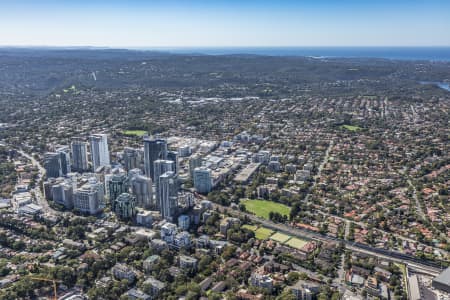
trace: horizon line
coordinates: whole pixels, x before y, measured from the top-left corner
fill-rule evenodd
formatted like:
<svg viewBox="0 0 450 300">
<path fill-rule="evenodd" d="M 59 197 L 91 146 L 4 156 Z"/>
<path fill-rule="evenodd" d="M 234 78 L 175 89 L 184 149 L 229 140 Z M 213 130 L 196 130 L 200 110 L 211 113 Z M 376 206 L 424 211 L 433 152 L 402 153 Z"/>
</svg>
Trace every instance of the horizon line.
<svg viewBox="0 0 450 300">
<path fill-rule="evenodd" d="M 83 45 L 37 45 L 31 44 L 29 45 L 0 45 L 0 48 L 83 48 L 106 49 L 141 50 L 160 49 L 197 49 L 226 48 L 230 49 L 237 48 L 298 48 L 450 48 L 450 45 L 274 45 L 234 45 L 236 46 L 228 45 L 218 45 L 184 46 L 180 45 L 176 46 L 105 46 Z"/>
</svg>

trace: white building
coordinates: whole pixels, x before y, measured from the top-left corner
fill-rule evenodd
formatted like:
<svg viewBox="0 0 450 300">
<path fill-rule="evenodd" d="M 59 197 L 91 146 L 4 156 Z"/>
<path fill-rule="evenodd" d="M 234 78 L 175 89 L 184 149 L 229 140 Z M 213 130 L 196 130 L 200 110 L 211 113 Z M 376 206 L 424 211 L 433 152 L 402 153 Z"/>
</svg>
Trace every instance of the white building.
<svg viewBox="0 0 450 300">
<path fill-rule="evenodd" d="M 151 211 L 147 211 L 145 210 L 139 211 L 139 209 L 136 215 L 136 224 L 144 226 L 149 227 L 152 225 L 153 221 L 153 215 Z"/>
<path fill-rule="evenodd" d="M 268 275 L 262 273 L 257 270 L 251 274 L 250 281 L 251 285 L 269 290 L 270 291 L 272 290 L 273 286 L 273 279 Z"/>
<path fill-rule="evenodd" d="M 73 196 L 74 203 L 74 208 L 82 212 L 92 214 L 96 214 L 101 210 L 103 206 L 104 198 L 103 185 L 97 181 L 94 177 L 89 179 L 89 182 L 74 191 L 74 198 Z"/>
<path fill-rule="evenodd" d="M 159 188 L 159 180 L 160 176 L 170 171 L 175 173 L 175 164 L 174 162 L 170 160 L 165 160 L 159 159 L 154 161 L 153 168 L 154 172 L 155 184 L 156 199 L 159 206 L 160 199 Z"/>
<path fill-rule="evenodd" d="M 107 135 L 105 134 L 94 134 L 89 137 L 89 138 L 91 150 L 91 156 L 94 172 L 98 167 L 105 166 L 109 166 L 110 164 L 110 160 L 107 139 Z"/>
<path fill-rule="evenodd" d="M 161 239 L 166 242 L 170 244 L 173 244 L 175 239 L 175 236 L 177 232 L 177 227 L 175 224 L 167 222 L 161 228 L 160 235 L 161 233 Z"/>
</svg>

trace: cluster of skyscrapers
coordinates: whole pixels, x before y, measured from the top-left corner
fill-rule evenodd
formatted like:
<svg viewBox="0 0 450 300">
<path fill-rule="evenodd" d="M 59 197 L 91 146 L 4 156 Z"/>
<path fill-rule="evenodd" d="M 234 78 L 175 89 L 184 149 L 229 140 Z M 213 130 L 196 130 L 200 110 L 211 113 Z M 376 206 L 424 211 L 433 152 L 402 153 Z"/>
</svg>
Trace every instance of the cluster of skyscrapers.
<svg viewBox="0 0 450 300">
<path fill-rule="evenodd" d="M 55 152 L 49 152 L 45 154 L 44 161 L 44 166 L 47 172 L 47 177 L 52 177 L 54 178 L 66 175 L 72 171 L 83 173 L 89 170 L 88 157 L 88 143 L 80 139 L 74 139 L 71 144 L 70 150 L 68 146 L 59 147 Z M 107 136 L 106 134 L 94 134 L 89 137 L 90 145 L 90 150 L 92 166 L 92 170 L 95 171 L 98 167 L 110 165 L 110 159 L 108 147 Z"/>
<path fill-rule="evenodd" d="M 163 218 L 172 220 L 177 213 L 179 185 L 178 178 L 178 152 L 168 151 L 166 140 L 145 137 L 143 150 L 131 148 L 124 148 L 122 159 L 124 169 L 119 166 L 111 165 L 107 138 L 107 134 L 94 134 L 89 137 L 89 143 L 78 139 L 72 141 L 70 148 L 66 146 L 59 148 L 54 152 L 50 152 L 45 155 L 44 164 L 47 174 L 49 187 L 47 187 L 49 197 L 70 209 L 74 208 L 85 213 L 96 214 L 107 204 L 120 218 L 129 219 L 135 216 L 137 207 L 148 210 L 158 210 Z M 83 176 L 77 176 L 70 172 L 77 172 Z M 90 151 L 90 156 L 88 154 L 88 147 Z M 90 157 L 90 164 L 87 158 Z"/>
</svg>

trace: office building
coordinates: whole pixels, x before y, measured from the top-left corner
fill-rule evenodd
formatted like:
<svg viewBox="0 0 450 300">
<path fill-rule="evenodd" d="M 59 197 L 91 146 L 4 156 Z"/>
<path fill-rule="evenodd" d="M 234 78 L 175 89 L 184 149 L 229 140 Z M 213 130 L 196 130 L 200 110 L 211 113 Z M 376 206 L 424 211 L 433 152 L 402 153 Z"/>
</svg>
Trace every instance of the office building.
<svg viewBox="0 0 450 300">
<path fill-rule="evenodd" d="M 105 166 L 110 166 L 110 160 L 107 139 L 107 134 L 94 134 L 89 137 L 91 152 L 91 159 L 94 172 L 98 167 Z"/>
<path fill-rule="evenodd" d="M 120 194 L 129 192 L 129 183 L 128 176 L 124 173 L 120 172 L 118 173 L 111 175 L 113 176 L 108 177 L 107 186 L 108 184 L 108 195 L 112 208 L 111 206 L 112 211 L 115 211 L 115 201 Z"/>
<path fill-rule="evenodd" d="M 145 175 L 150 177 L 155 182 L 154 169 L 154 161 L 161 159 L 167 159 L 167 144 L 166 140 L 162 139 L 152 139 L 148 137 L 144 137 L 144 169 Z"/>
<path fill-rule="evenodd" d="M 126 171 L 130 171 L 130 170 L 138 168 L 140 169 L 142 166 L 143 158 L 142 151 L 139 149 L 132 148 L 128 147 L 125 147 L 123 153 L 123 164 Z"/>
<path fill-rule="evenodd" d="M 73 185 L 67 182 L 62 182 L 60 183 L 52 186 L 51 188 L 52 198 L 54 202 L 62 205 L 69 209 L 73 209 Z"/>
<path fill-rule="evenodd" d="M 189 172 L 192 179 L 194 178 L 194 170 L 199 167 L 201 167 L 203 163 L 203 158 L 198 154 L 194 154 L 189 160 Z"/>
<path fill-rule="evenodd" d="M 159 181 L 159 177 L 165 173 L 170 171 L 175 173 L 175 165 L 173 161 L 167 160 L 158 160 L 154 161 L 154 171 L 155 185 L 156 201 L 159 206 Z"/>
<path fill-rule="evenodd" d="M 140 175 L 144 175 L 143 174 L 142 170 L 138 168 L 133 168 L 135 169 L 128 170 L 128 177 L 130 181 L 134 178 L 133 177 Z"/>
<path fill-rule="evenodd" d="M 46 152 L 44 156 L 44 167 L 46 171 L 47 178 L 56 178 L 62 176 L 61 157 L 59 153 L 55 152 Z"/>
<path fill-rule="evenodd" d="M 174 172 L 169 171 L 160 176 L 159 179 L 158 197 L 159 201 L 159 209 L 162 217 L 165 219 L 171 220 L 176 212 L 177 207 L 177 203 L 178 185 L 177 178 Z"/>
<path fill-rule="evenodd" d="M 73 202 L 74 200 L 74 208 L 78 210 L 83 213 L 96 214 L 102 210 L 104 199 L 103 184 L 99 183 L 94 177 L 89 179 L 88 183 L 79 188 L 74 191 Z"/>
<path fill-rule="evenodd" d="M 136 198 L 136 206 L 142 208 L 149 209 L 156 208 L 156 205 L 153 200 L 153 194 L 152 183 L 151 179 L 143 175 L 136 175 L 131 177 L 130 184 L 131 185 L 132 193 Z"/>
<path fill-rule="evenodd" d="M 72 167 L 73 171 L 79 172 L 83 172 L 88 170 L 87 148 L 87 143 L 78 140 L 74 140 L 71 144 L 72 154 Z"/>
<path fill-rule="evenodd" d="M 117 216 L 121 219 L 123 220 L 128 219 L 132 219 L 136 214 L 136 198 L 133 196 L 127 193 L 122 193 L 116 198 L 114 207 L 114 211 Z"/>
<path fill-rule="evenodd" d="M 180 192 L 178 195 L 178 205 L 186 209 L 188 209 L 194 206 L 195 202 L 193 193 L 189 192 Z"/>
<path fill-rule="evenodd" d="M 62 146 L 57 149 L 56 152 L 60 154 L 61 168 L 62 174 L 65 175 L 71 172 L 71 163 L 70 148 L 67 146 Z"/>
<path fill-rule="evenodd" d="M 188 215 L 180 215 L 178 218 L 178 225 L 181 229 L 186 231 L 189 230 L 190 224 L 190 219 Z"/>
<path fill-rule="evenodd" d="M 194 186 L 196 191 L 203 194 L 209 193 L 212 189 L 212 183 L 211 170 L 205 167 L 199 167 L 194 170 Z"/>
<path fill-rule="evenodd" d="M 167 154 L 167 160 L 174 162 L 174 170 L 173 170 L 177 175 L 179 170 L 178 152 L 176 151 L 168 151 Z"/>
<path fill-rule="evenodd" d="M 183 145 L 178 148 L 178 153 L 179 157 L 187 157 L 191 155 L 192 151 L 190 146 L 188 145 Z"/>
</svg>

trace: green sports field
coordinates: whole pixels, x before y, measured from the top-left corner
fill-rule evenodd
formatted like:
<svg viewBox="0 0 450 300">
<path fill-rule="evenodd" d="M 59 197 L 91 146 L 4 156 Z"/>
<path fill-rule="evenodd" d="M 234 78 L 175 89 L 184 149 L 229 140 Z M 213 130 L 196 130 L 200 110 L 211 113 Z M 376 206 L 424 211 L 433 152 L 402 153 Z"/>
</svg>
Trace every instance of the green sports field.
<svg viewBox="0 0 450 300">
<path fill-rule="evenodd" d="M 293 248 L 298 249 L 300 249 L 308 242 L 297 238 L 292 238 L 285 243 L 285 244 Z"/>
<path fill-rule="evenodd" d="M 291 237 L 291 236 L 281 233 L 278 232 L 276 233 L 269 238 L 275 241 L 281 243 L 286 243 Z"/>
<path fill-rule="evenodd" d="M 263 227 L 259 227 L 255 232 L 255 236 L 257 239 L 264 240 L 269 238 L 269 237 L 275 232 L 271 230 Z"/>
<path fill-rule="evenodd" d="M 125 130 L 122 132 L 124 135 L 135 136 L 139 136 L 139 137 L 144 135 L 147 134 L 147 131 L 141 130 Z"/>
<path fill-rule="evenodd" d="M 346 129 L 350 131 L 357 131 L 362 129 L 361 127 L 350 125 L 342 125 L 341 128 Z"/>
<path fill-rule="evenodd" d="M 277 212 L 283 215 L 289 216 L 290 211 L 290 207 L 286 206 L 286 205 L 270 201 L 262 200 L 252 200 L 246 199 L 248 200 L 241 200 L 241 203 L 244 204 L 247 211 L 252 213 L 257 216 L 262 217 L 269 220 L 269 214 L 272 210 L 272 212 Z"/>
</svg>

